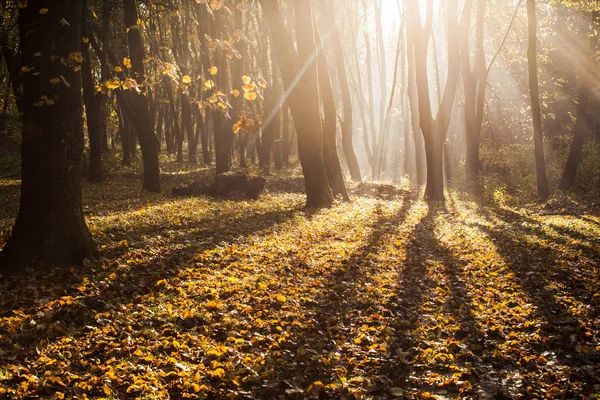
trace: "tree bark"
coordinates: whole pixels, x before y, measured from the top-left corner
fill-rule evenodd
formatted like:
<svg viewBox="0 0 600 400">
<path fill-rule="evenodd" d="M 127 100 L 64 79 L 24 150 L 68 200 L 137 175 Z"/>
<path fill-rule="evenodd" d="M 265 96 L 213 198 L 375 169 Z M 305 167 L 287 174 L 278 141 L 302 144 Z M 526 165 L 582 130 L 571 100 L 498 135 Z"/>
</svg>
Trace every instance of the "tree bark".
<svg viewBox="0 0 600 400">
<path fill-rule="evenodd" d="M 307 197 L 307 207 L 330 207 L 333 203 L 333 198 L 326 173 L 323 155 L 323 141 L 318 98 L 318 83 L 316 65 L 313 58 L 316 48 L 312 20 L 312 5 L 310 0 L 294 0 L 296 23 L 296 33 L 298 45 L 298 56 L 296 56 L 292 42 L 286 30 L 277 0 L 259 0 L 265 11 L 266 18 L 270 28 L 272 41 L 275 46 L 284 83 L 286 90 L 292 90 L 288 99 L 296 128 L 298 140 L 298 151 L 304 175 Z M 305 66 L 306 72 L 301 75 L 299 65 Z"/>
<path fill-rule="evenodd" d="M 428 0 L 425 22 L 422 26 L 420 7 L 418 0 L 410 0 L 409 5 L 410 13 L 412 45 L 414 54 L 416 83 L 418 103 L 419 123 L 424 139 L 427 168 L 427 182 L 425 192 L 425 199 L 436 201 L 444 201 L 444 173 L 443 152 L 446 135 L 450 122 L 458 85 L 461 65 L 461 53 L 464 42 L 464 35 L 468 35 L 472 4 L 472 0 L 467 0 L 464 5 L 460 22 L 457 22 L 458 14 L 458 4 L 448 5 L 448 68 L 447 77 L 439 105 L 437 114 L 434 119 L 432 111 L 427 68 L 429 42 L 432 34 L 434 1 Z"/>
<path fill-rule="evenodd" d="M 80 67 L 82 2 L 78 0 L 54 0 L 52 13 L 40 15 L 39 10 L 47 5 L 47 0 L 30 0 L 27 7 L 20 9 L 18 21 L 22 61 L 24 65 L 34 69 L 24 73 L 23 88 L 22 182 L 19 212 L 11 234 L 0 258 L 0 270 L 5 274 L 15 274 L 27 272 L 27 268 L 43 266 L 63 266 L 79 262 L 94 254 L 94 245 L 83 215 L 80 169 L 84 142 L 82 121 L 81 76 L 73 68 Z M 59 55 L 68 61 L 66 66 L 47 57 L 34 57 L 35 52 Z M 63 76 L 68 85 L 63 82 L 53 85 L 49 80 Z M 63 17 L 71 24 L 63 27 L 60 22 Z"/>
<path fill-rule="evenodd" d="M 423 138 L 419 122 L 419 115 L 416 82 L 416 70 L 414 54 L 414 50 L 412 44 L 412 38 L 409 33 L 409 44 L 407 50 L 408 68 L 407 96 L 409 101 L 411 130 L 414 141 L 415 151 L 415 168 L 416 182 L 417 186 L 423 186 L 426 182 L 426 174 L 427 172 L 425 160 L 424 145 Z"/>
<path fill-rule="evenodd" d="M 339 31 L 335 17 L 335 0 L 329 0 L 325 2 L 326 16 L 331 25 L 331 31 L 330 38 L 335 56 L 335 60 L 338 72 L 338 78 L 341 90 L 343 109 L 343 118 L 341 124 L 343 150 L 350 174 L 352 180 L 357 182 L 362 183 L 362 178 L 359 164 L 354 150 L 353 137 L 353 120 L 352 101 L 347 73 L 343 47 Z"/>
<path fill-rule="evenodd" d="M 160 169 L 158 157 L 158 151 L 159 145 L 152 125 L 150 121 L 148 102 L 148 98 L 141 93 L 131 93 L 131 96 L 126 96 L 128 108 L 130 115 L 142 149 L 142 154 L 144 169 L 143 190 L 154 192 L 160 192 Z M 137 8 L 135 0 L 123 0 L 125 26 L 129 29 L 127 33 L 129 51 L 132 67 L 132 73 L 136 78 L 137 83 L 141 86 L 143 91 L 148 89 L 144 87 L 145 73 L 144 65 L 145 53 L 144 47 L 140 30 L 142 28 L 137 26 L 138 16 Z"/>
<path fill-rule="evenodd" d="M 583 69 L 580 79 L 579 97 L 577 107 L 577 120 L 574 129 L 574 133 L 569 152 L 559 185 L 559 189 L 564 190 L 570 190 L 574 184 L 579 166 L 581 162 L 583 148 L 585 141 L 585 133 L 591 126 L 590 122 L 593 118 L 590 118 L 589 111 L 591 107 L 590 101 L 593 95 L 589 81 L 593 81 L 595 71 L 587 71 Z M 596 53 L 598 49 L 598 40 L 600 36 L 598 33 L 598 27 L 600 20 L 600 11 L 592 11 L 592 31 L 588 43 L 589 54 L 593 56 L 587 58 L 589 61 L 589 65 L 595 65 L 595 61 L 593 57 Z"/>
<path fill-rule="evenodd" d="M 550 195 L 550 191 L 546 173 L 546 169 L 544 151 L 543 135 L 541 111 L 539 95 L 538 73 L 537 52 L 537 28 L 536 5 L 535 0 L 527 0 L 528 30 L 528 52 L 527 50 L 530 95 L 533 127 L 534 151 L 536 170 L 538 195 L 543 199 L 547 199 Z"/>
<path fill-rule="evenodd" d="M 322 41 L 316 21 L 314 25 L 316 43 L 319 49 L 317 59 L 319 90 L 323 106 L 323 121 L 322 125 L 323 133 L 323 141 L 324 159 L 328 178 L 330 186 L 335 197 L 340 197 L 346 201 L 350 200 L 346 187 L 337 149 L 337 116 L 336 107 L 332 85 L 327 63 L 327 59 L 323 48 Z"/>
<path fill-rule="evenodd" d="M 94 80 L 92 74 L 92 70 L 89 45 L 89 41 L 82 44 L 82 51 L 83 63 L 81 71 L 82 75 L 83 95 L 85 104 L 87 128 L 89 141 L 90 155 L 89 175 L 88 179 L 92 181 L 98 181 L 102 180 L 102 142 L 100 120 L 101 93 L 97 94 Z M 88 12 L 87 5 L 87 0 L 82 0 L 83 4 L 82 9 L 83 13 L 81 17 L 83 34 L 86 38 L 90 33 L 88 29 L 87 16 Z"/>
</svg>

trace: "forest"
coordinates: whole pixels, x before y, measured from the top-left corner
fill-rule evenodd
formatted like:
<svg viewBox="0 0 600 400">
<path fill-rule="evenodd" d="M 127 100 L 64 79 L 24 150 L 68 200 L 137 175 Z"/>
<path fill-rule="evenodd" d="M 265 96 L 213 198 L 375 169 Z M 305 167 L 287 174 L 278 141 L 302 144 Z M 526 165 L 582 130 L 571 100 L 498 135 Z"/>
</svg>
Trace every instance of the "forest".
<svg viewBox="0 0 600 400">
<path fill-rule="evenodd" d="M 600 399 L 600 0 L 0 0 L 0 399 Z"/>
</svg>

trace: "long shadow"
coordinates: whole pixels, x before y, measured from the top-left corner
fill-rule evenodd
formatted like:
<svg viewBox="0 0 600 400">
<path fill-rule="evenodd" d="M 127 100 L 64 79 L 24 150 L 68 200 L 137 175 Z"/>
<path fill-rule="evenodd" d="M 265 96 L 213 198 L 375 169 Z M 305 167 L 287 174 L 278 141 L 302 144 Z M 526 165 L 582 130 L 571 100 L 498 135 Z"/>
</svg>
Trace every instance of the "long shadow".
<svg viewBox="0 0 600 400">
<path fill-rule="evenodd" d="M 559 362 L 572 368 L 580 366 L 582 359 L 576 350 L 576 344 L 587 337 L 588 327 L 583 324 L 569 311 L 565 305 L 557 301 L 556 294 L 547 288 L 549 281 L 560 281 L 572 290 L 577 288 L 579 293 L 576 297 L 589 300 L 593 294 L 587 293 L 587 289 L 580 283 L 569 283 L 574 279 L 566 271 L 559 280 L 556 274 L 549 275 L 547 271 L 561 271 L 561 266 L 549 264 L 540 265 L 544 270 L 535 269 L 532 264 L 539 263 L 541 259 L 548 263 L 548 249 L 544 247 L 530 243 L 516 235 L 510 235 L 503 227 L 492 228 L 478 224 L 478 228 L 492 240 L 509 268 L 514 274 L 516 282 L 524 291 L 528 298 L 535 306 L 533 315 L 546 322 L 540 328 L 540 335 L 545 339 L 537 345 L 537 353 L 541 354 L 546 351 L 550 351 L 555 354 Z M 588 320 L 593 321 L 600 316 L 599 310 L 593 306 L 588 312 Z M 600 362 L 600 355 L 589 354 L 584 357 L 591 365 Z"/>
<path fill-rule="evenodd" d="M 402 349 L 402 359 L 407 370 L 403 376 L 389 375 L 395 386 L 420 390 L 425 389 L 432 392 L 440 391 L 458 395 L 460 388 L 451 384 L 442 387 L 410 381 L 406 379 L 408 375 L 423 376 L 430 372 L 451 376 L 457 365 L 465 368 L 473 354 L 485 358 L 483 343 L 489 339 L 478 327 L 474 315 L 474 305 L 464 278 L 464 272 L 467 262 L 459 259 L 435 236 L 436 219 L 440 214 L 444 214 L 447 210 L 439 205 L 431 204 L 428 214 L 416 227 L 408 245 L 406 262 L 401 270 L 402 284 L 399 291 L 391 302 L 393 312 L 395 316 L 391 325 L 397 327 L 391 348 Z M 448 343 L 446 351 L 454 355 L 454 359 L 440 363 L 436 362 L 429 364 L 418 357 L 420 351 L 428 347 L 421 337 L 417 337 L 417 331 L 420 327 L 424 328 L 428 322 L 420 309 L 427 301 L 437 303 L 445 315 L 454 319 L 453 329 L 445 329 L 435 324 L 424 329 L 438 340 Z M 441 279 L 445 279 L 450 294 L 445 300 L 432 293 L 434 297 L 427 299 L 428 292 L 437 285 L 428 272 L 428 264 L 437 271 L 442 272 Z M 475 377 L 463 375 L 462 380 L 470 379 L 474 385 L 481 384 Z M 460 352 L 459 344 L 469 352 Z M 391 358 L 390 363 L 398 360 Z"/>
<path fill-rule="evenodd" d="M 600 221 L 598 221 L 594 219 L 587 216 L 580 216 L 579 218 L 589 223 L 597 226 L 600 227 Z"/>
<path fill-rule="evenodd" d="M 529 235 L 561 246 L 558 248 L 538 243 L 526 242 L 523 238 L 515 243 L 523 247 L 523 257 L 526 257 L 528 262 L 533 261 L 535 257 L 543 259 L 548 257 L 548 253 L 560 256 L 560 247 L 573 251 L 579 251 L 588 258 L 600 263 L 600 240 L 597 246 L 591 244 L 587 245 L 576 243 L 562 237 L 552 237 L 542 230 L 540 222 L 523 216 L 513 211 L 504 209 L 494 210 L 481 210 L 486 217 L 493 217 L 510 226 L 517 236 Z M 543 276 L 543 280 L 553 281 L 566 286 L 574 297 L 585 303 L 589 302 L 593 295 L 588 288 L 588 284 L 573 274 L 573 272 L 556 264 L 551 264 L 546 267 L 546 272 Z M 496 233 L 506 241 L 515 242 L 505 229 Z M 589 242 L 591 238 L 577 233 L 577 240 Z M 558 232 L 556 226 L 550 227 Z M 553 272 L 548 275 L 548 271 Z"/>
<path fill-rule="evenodd" d="M 142 298 L 156 290 L 156 282 L 174 277 L 182 268 L 194 266 L 194 254 L 212 249 L 219 243 L 241 239 L 259 233 L 273 230 L 301 211 L 300 203 L 296 208 L 285 210 L 276 209 L 265 213 L 251 212 L 241 218 L 237 214 L 215 216 L 201 219 L 192 225 L 196 229 L 187 239 L 188 243 L 184 246 L 177 246 L 167 253 L 159 254 L 138 265 L 126 266 L 112 264 L 89 268 L 82 267 L 74 270 L 58 270 L 48 276 L 13 278 L 1 283 L 3 293 L 11 293 L 11 298 L 3 298 L 2 317 L 12 316 L 14 309 L 27 314 L 29 310 L 42 304 L 53 303 L 50 308 L 36 317 L 36 325 L 31 325 L 26 321 L 16 327 L 11 341 L 23 347 L 14 363 L 21 361 L 34 354 L 39 343 L 53 341 L 65 336 L 84 334 L 84 327 L 97 324 L 95 315 L 104 312 L 119 312 L 121 305 L 138 303 Z M 81 292 L 76 287 L 83 281 L 96 283 L 97 290 Z M 52 282 L 58 286 L 47 288 L 48 282 Z M 48 327 L 42 331 L 37 326 Z M 64 302 L 64 296 L 70 296 Z M 3 336 L 9 332 L 0 332 Z"/>
<path fill-rule="evenodd" d="M 275 398 L 290 387 L 289 377 L 297 377 L 291 385 L 306 389 L 312 382 L 329 377 L 333 380 L 337 371 L 344 371 L 343 375 L 354 373 L 352 363 L 347 362 L 348 350 L 340 347 L 345 344 L 340 342 L 340 337 L 346 336 L 346 342 L 351 342 L 351 338 L 347 337 L 361 315 L 370 315 L 380 308 L 379 304 L 365 302 L 359 298 L 361 282 L 368 280 L 369 273 L 377 273 L 378 264 L 369 261 L 376 255 L 379 248 L 387 243 L 387 240 L 408 217 L 414 198 L 406 196 L 399 210 L 390 215 L 384 212 L 379 203 L 375 209 L 369 235 L 363 239 L 363 244 L 348 257 L 337 264 L 337 268 L 331 271 L 326 278 L 323 288 L 323 295 L 320 300 L 304 304 L 306 314 L 312 316 L 309 325 L 295 330 L 285 348 L 291 356 L 283 365 L 276 355 L 268 355 L 266 368 L 272 372 L 267 379 L 281 382 L 277 387 L 262 387 L 258 393 L 258 398 Z M 296 362 L 294 355 L 300 348 L 309 348 L 317 354 L 328 356 L 334 354 L 339 355 L 340 360 L 335 367 L 325 366 L 320 362 Z M 286 398 L 303 398 L 303 395 L 299 395 Z"/>
</svg>

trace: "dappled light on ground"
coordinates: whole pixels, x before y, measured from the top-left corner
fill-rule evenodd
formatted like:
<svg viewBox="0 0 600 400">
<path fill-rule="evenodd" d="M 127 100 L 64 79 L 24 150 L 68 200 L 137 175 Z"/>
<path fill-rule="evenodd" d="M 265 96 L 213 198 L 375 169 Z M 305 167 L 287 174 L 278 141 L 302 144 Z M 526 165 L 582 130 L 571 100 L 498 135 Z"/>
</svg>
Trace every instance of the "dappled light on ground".
<svg viewBox="0 0 600 400">
<path fill-rule="evenodd" d="M 600 258 L 600 219 L 596 216 L 543 216 L 516 209 L 481 206 L 458 195 L 451 196 L 445 208 L 424 203 L 411 193 L 389 200 L 373 197 L 355 197 L 353 203 L 313 212 L 303 209 L 304 195 L 274 191 L 255 201 L 216 201 L 207 197 L 180 199 L 138 193 L 134 182 L 120 176 L 100 187 L 86 186 L 87 220 L 100 248 L 99 259 L 85 261 L 85 265 L 45 276 L 6 279 L 0 283 L 0 392 L 21 398 L 27 395 L 88 398 L 188 397 L 193 398 L 291 398 L 434 397 L 574 397 L 596 393 L 600 358 L 600 286 L 598 281 Z M 1 230 L 6 231 L 14 215 L 3 215 Z M 19 189 L 7 184 L 2 186 L 3 193 Z"/>
</svg>

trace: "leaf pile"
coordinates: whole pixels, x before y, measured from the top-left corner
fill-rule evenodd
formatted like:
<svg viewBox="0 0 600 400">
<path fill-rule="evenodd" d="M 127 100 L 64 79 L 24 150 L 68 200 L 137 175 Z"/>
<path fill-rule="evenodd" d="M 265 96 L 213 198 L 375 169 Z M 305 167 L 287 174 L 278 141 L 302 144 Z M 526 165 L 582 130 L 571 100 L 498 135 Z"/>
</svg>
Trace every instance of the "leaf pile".
<svg viewBox="0 0 600 400">
<path fill-rule="evenodd" d="M 582 397 L 600 393 L 600 366 L 600 219 L 596 216 L 529 215 L 521 210 L 482 207 L 454 195 L 445 209 L 430 207 L 408 192 L 389 200 L 364 196 L 319 212 L 303 210 L 304 195 L 275 191 L 255 201 L 218 201 L 208 198 L 177 199 L 138 193 L 137 181 L 124 175 L 85 188 L 88 222 L 101 250 L 100 260 L 87 260 L 84 266 L 0 282 L 0 397 L 89 398 L 291 398 L 481 398 Z M 12 219 L 1 219 L 5 233 Z M 7 194 L 13 186 L 1 186 L 0 191 Z"/>
</svg>

